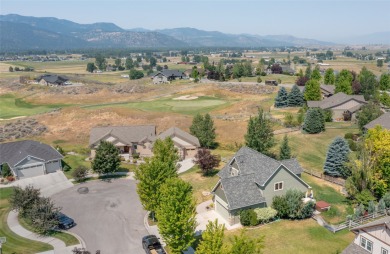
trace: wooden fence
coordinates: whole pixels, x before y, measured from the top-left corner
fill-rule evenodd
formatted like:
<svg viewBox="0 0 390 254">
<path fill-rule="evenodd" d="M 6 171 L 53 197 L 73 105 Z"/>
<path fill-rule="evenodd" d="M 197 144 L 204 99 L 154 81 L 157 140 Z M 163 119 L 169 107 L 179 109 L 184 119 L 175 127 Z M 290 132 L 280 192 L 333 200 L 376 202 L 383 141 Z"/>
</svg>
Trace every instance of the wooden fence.
<svg viewBox="0 0 390 254">
<path fill-rule="evenodd" d="M 308 170 L 304 169 L 304 172 L 310 175 L 324 180 L 341 186 L 344 187 L 345 185 L 345 180 L 340 178 L 334 177 L 327 175 L 326 175 L 322 173 L 316 172 L 312 170 Z"/>
</svg>

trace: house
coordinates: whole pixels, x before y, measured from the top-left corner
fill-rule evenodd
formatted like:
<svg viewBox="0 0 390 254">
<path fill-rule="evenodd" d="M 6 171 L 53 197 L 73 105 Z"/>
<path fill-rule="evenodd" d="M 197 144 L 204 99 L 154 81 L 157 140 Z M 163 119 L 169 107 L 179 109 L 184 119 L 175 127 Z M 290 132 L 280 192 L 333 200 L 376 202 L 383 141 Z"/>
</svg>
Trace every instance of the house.
<svg viewBox="0 0 390 254">
<path fill-rule="evenodd" d="M 182 72 L 178 70 L 171 70 L 165 69 L 157 73 L 152 76 L 153 84 L 157 84 L 168 83 L 173 80 L 178 79 L 183 79 L 185 76 L 186 75 Z"/>
<path fill-rule="evenodd" d="M 332 111 L 333 115 L 333 121 L 348 121 L 356 119 L 356 113 L 363 105 L 367 104 L 367 102 L 362 95 L 347 95 L 341 92 L 340 92 L 332 96 L 326 98 L 321 101 L 308 101 L 307 104 L 309 108 L 320 108 L 326 110 L 328 109 Z"/>
<path fill-rule="evenodd" d="M 353 242 L 341 253 L 343 254 L 369 254 L 367 253 L 390 254 L 390 215 L 383 218 L 351 229 L 351 231 L 355 234 L 355 238 Z"/>
<path fill-rule="evenodd" d="M 62 169 L 62 165 L 61 161 L 63 157 L 57 150 L 50 146 L 36 141 L 28 140 L 23 141 L 9 142 L 0 144 L 0 165 L 7 163 L 16 179 L 23 179 L 25 178 L 43 175 L 55 172 Z"/>
<path fill-rule="evenodd" d="M 286 194 L 287 190 L 296 189 L 308 193 L 312 196 L 311 187 L 301 179 L 302 168 L 297 161 L 293 159 L 278 161 L 247 147 L 242 147 L 224 167 L 218 174 L 219 180 L 212 191 L 215 211 L 227 221 L 231 225 L 239 223 L 239 212 L 243 209 L 268 207 L 272 205 L 272 200 L 274 196 Z"/>
<path fill-rule="evenodd" d="M 335 91 L 335 86 L 333 85 L 329 85 L 321 84 L 320 86 L 321 94 L 323 99 L 334 95 Z"/>
<path fill-rule="evenodd" d="M 188 158 L 194 158 L 197 152 L 200 145 L 198 138 L 176 127 L 173 127 L 163 132 L 157 136 L 157 139 L 164 139 L 168 137 L 170 137 L 174 143 L 174 145 L 178 150 L 179 156 L 181 160 Z"/>
<path fill-rule="evenodd" d="M 388 112 L 383 114 L 374 120 L 365 125 L 363 128 L 366 130 L 373 128 L 375 128 L 376 125 L 380 125 L 384 129 L 390 130 L 390 112 Z"/>
<path fill-rule="evenodd" d="M 137 125 L 135 126 L 115 126 L 99 127 L 95 127 L 91 129 L 90 136 L 89 145 L 91 149 L 91 157 L 93 158 L 95 155 L 96 149 L 99 145 L 101 141 L 106 141 L 110 142 L 116 146 L 119 150 L 121 154 L 127 154 L 130 156 L 136 153 L 142 157 L 147 157 L 152 156 L 152 145 L 156 135 L 156 126 L 152 125 Z"/>
<path fill-rule="evenodd" d="M 37 78 L 38 83 L 42 85 L 49 86 L 60 86 L 65 85 L 65 84 L 68 80 L 66 77 L 57 75 L 47 74 L 48 75 L 43 75 Z"/>
</svg>

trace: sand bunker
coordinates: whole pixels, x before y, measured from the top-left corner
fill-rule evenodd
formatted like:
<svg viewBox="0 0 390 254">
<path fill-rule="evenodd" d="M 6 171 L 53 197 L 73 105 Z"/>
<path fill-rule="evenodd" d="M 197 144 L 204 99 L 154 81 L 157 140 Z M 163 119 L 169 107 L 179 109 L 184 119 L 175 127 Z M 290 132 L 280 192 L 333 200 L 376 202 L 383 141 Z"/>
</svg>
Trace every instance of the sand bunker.
<svg viewBox="0 0 390 254">
<path fill-rule="evenodd" d="M 173 100 L 194 100 L 198 98 L 198 96 L 183 95 L 185 96 L 176 97 L 178 98 L 173 98 Z"/>
</svg>

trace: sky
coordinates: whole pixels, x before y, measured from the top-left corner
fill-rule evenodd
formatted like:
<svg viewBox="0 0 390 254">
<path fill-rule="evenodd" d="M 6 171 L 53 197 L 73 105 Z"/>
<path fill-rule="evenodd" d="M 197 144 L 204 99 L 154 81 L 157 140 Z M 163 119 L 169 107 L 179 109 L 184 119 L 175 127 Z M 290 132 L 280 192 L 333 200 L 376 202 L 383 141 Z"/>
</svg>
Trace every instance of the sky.
<svg viewBox="0 0 390 254">
<path fill-rule="evenodd" d="M 215 0 L 211 1 L 203 0 L 194 1 L 190 0 L 173 1 L 131 0 L 113 0 L 107 1 L 93 0 L 0 0 L 0 14 L 17 14 L 26 16 L 45 17 L 53 17 L 70 20 L 79 23 L 86 24 L 98 22 L 111 22 L 125 29 L 135 28 L 158 29 L 182 27 L 191 27 L 209 31 L 218 31 L 226 33 L 238 34 L 242 33 L 264 35 L 287 34 L 299 37 L 330 41 L 339 41 L 346 38 L 379 32 L 390 31 L 390 0 L 367 0 L 363 1 L 345 0 L 307 0 L 303 1 L 289 0 L 255 0 L 249 1 L 229 0 Z"/>
</svg>

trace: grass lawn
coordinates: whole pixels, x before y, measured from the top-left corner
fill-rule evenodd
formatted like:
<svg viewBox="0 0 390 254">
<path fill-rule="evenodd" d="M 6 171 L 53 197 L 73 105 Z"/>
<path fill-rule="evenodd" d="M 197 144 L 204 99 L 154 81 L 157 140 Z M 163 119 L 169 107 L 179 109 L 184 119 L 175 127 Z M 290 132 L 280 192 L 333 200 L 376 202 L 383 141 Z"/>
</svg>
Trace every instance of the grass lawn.
<svg viewBox="0 0 390 254">
<path fill-rule="evenodd" d="M 231 105 L 231 103 L 221 98 L 205 96 L 202 96 L 194 100 L 173 100 L 173 98 L 164 98 L 152 101 L 132 102 L 119 103 L 101 104 L 83 106 L 82 108 L 93 109 L 97 109 L 111 107 L 109 108 L 116 107 L 129 108 L 136 109 L 144 111 L 157 112 L 168 112 L 184 114 L 190 115 L 194 115 L 198 113 L 206 113 L 212 110 L 222 108 Z"/>
<path fill-rule="evenodd" d="M 276 253 L 281 254 L 285 253 L 288 254 L 292 253 L 307 254 L 315 253 L 318 254 L 322 254 L 339 253 L 351 243 L 355 235 L 347 230 L 341 231 L 335 234 L 320 226 L 313 219 L 305 219 L 307 220 L 293 221 L 283 220 L 254 229 L 248 230 L 244 234 L 251 238 L 265 236 L 264 241 L 265 248 L 263 253 L 266 254 Z M 240 234 L 240 230 L 225 231 L 225 242 L 230 242 L 229 239 L 236 235 Z"/>
<path fill-rule="evenodd" d="M 22 98 L 17 98 L 11 94 L 5 94 L 0 96 L 0 108 L 2 109 L 0 112 L 0 118 L 5 119 L 21 116 L 29 116 L 50 111 L 55 108 L 59 108 L 65 105 L 45 105 L 31 104 L 27 102 Z"/>
<path fill-rule="evenodd" d="M 63 160 L 64 164 L 67 164 L 70 168 L 69 170 L 65 171 L 64 172 L 65 176 L 70 179 L 73 178 L 72 175 L 73 171 L 78 167 L 80 166 L 84 166 L 88 168 L 91 168 L 91 162 L 85 160 L 86 156 L 78 154 L 76 155 L 66 155 L 64 159 Z"/>
<path fill-rule="evenodd" d="M 3 236 L 7 238 L 7 242 L 3 246 L 3 254 L 30 254 L 42 252 L 47 251 L 53 249 L 51 245 L 35 241 L 29 240 L 25 238 L 20 237 L 12 232 L 9 228 L 6 222 L 9 211 L 9 207 L 8 198 L 11 194 L 13 190 L 12 188 L 1 188 L 0 191 L 0 236 L 3 237 Z"/>
</svg>

